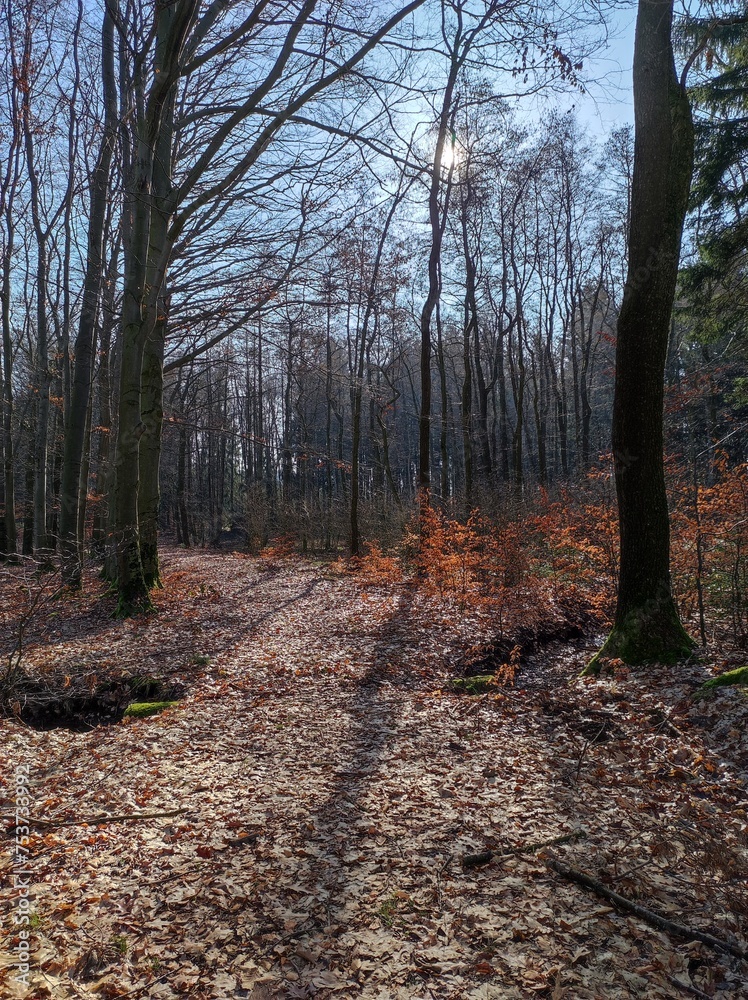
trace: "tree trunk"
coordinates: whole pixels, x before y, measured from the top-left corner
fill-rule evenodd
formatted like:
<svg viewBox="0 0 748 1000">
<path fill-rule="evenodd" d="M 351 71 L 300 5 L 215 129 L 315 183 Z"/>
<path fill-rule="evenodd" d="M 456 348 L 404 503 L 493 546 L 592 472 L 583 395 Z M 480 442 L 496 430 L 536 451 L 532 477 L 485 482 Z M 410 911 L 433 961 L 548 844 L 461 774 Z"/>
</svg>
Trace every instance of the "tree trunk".
<svg viewBox="0 0 748 1000">
<path fill-rule="evenodd" d="M 431 366 L 431 321 L 441 293 L 441 254 L 452 178 L 453 162 L 450 167 L 446 183 L 446 192 L 442 203 L 441 192 L 444 184 L 443 171 L 443 162 L 448 130 L 454 117 L 453 97 L 461 64 L 459 53 L 462 30 L 458 30 L 451 56 L 450 68 L 440 112 L 435 150 L 431 173 L 428 204 L 431 242 L 428 263 L 428 289 L 420 317 L 420 362 L 421 394 L 419 418 L 419 441 L 418 488 L 422 505 L 428 506 L 431 481 L 431 409 L 432 389 Z"/>
<path fill-rule="evenodd" d="M 138 525 L 140 552 L 145 586 L 149 589 L 161 586 L 158 553 L 158 520 L 160 500 L 159 474 L 163 417 L 163 371 L 169 300 L 166 289 L 165 262 L 162 258 L 167 241 L 171 208 L 170 202 L 176 90 L 172 89 L 164 103 L 156 146 L 151 180 L 153 204 L 150 221 L 147 288 L 156 290 L 155 311 L 151 329 L 145 342 L 141 380 L 141 418 L 144 430 L 139 447 L 139 461 L 140 491 L 138 499 Z"/>
<path fill-rule="evenodd" d="M 33 501 L 33 551 L 47 550 L 49 543 L 47 528 L 47 460 L 49 429 L 51 375 L 49 361 L 49 340 L 47 298 L 48 276 L 48 231 L 43 224 L 39 177 L 37 171 L 34 144 L 34 128 L 27 89 L 24 96 L 22 110 L 32 223 L 37 245 L 36 264 L 36 371 L 35 378 L 36 414 L 33 456 L 34 474 Z M 26 27 L 28 36 L 25 41 L 25 58 L 31 60 L 30 21 Z"/>
<path fill-rule="evenodd" d="M 449 401 L 447 375 L 443 338 L 441 311 L 437 301 L 436 314 L 437 348 L 437 359 L 439 375 L 440 393 L 440 430 L 439 439 L 440 461 L 440 498 L 444 504 L 449 498 L 450 488 L 448 442 L 449 416 Z"/>
<path fill-rule="evenodd" d="M 171 141 L 170 129 L 182 47 L 196 7 L 196 0 L 182 0 L 176 3 L 156 6 L 155 73 L 142 118 L 136 125 L 133 161 L 127 186 L 125 211 L 128 218 L 125 237 L 125 270 L 122 310 L 122 351 L 115 474 L 112 544 L 116 561 L 116 585 L 119 597 L 117 614 L 128 615 L 151 607 L 149 590 L 142 562 L 138 514 L 138 495 L 140 484 L 140 441 L 147 429 L 141 418 L 143 363 L 147 340 L 153 335 L 157 323 L 159 298 L 164 284 L 168 251 L 165 241 L 153 242 L 151 230 L 154 217 L 154 199 L 164 193 L 154 190 L 154 178 L 157 182 L 170 165 L 159 163 L 158 156 Z"/>
<path fill-rule="evenodd" d="M 81 547 L 83 539 L 78 535 L 81 469 L 86 443 L 86 426 L 91 391 L 92 371 L 96 338 L 96 326 L 104 274 L 104 253 L 110 174 L 117 114 L 114 69 L 114 24 L 109 9 L 105 7 L 102 29 L 102 72 L 105 113 L 104 133 L 92 181 L 86 266 L 78 331 L 75 343 L 75 365 L 72 383 L 71 402 L 66 423 L 60 507 L 60 544 L 62 577 L 65 584 L 78 588 L 81 581 Z"/>
<path fill-rule="evenodd" d="M 154 330 L 147 342 L 143 361 L 141 415 L 144 431 L 139 447 L 140 481 L 138 500 L 138 522 L 141 558 L 146 586 L 150 589 L 161 586 L 158 553 L 158 520 L 160 500 L 160 489 L 159 474 L 163 417 L 163 361 L 167 315 L 159 310 L 159 316 Z"/>
<path fill-rule="evenodd" d="M 3 554 L 15 556 L 17 552 L 17 531 L 15 515 L 15 489 L 14 444 L 12 430 L 14 396 L 11 374 L 13 357 L 10 303 L 12 288 L 11 276 L 14 235 L 13 199 L 18 169 L 16 157 L 15 166 L 9 168 L 9 183 L 4 185 L 6 226 L 1 294 L 2 326 L 2 346 L 3 378 L 1 408 L 2 412 L 4 508 L 4 535 Z"/>
<path fill-rule="evenodd" d="M 101 357 L 98 374 L 98 441 L 95 465 L 96 494 L 99 498 L 92 526 L 92 548 L 98 556 L 105 555 L 109 514 L 108 507 L 103 498 L 108 496 L 112 477 L 110 462 L 112 427 L 112 370 L 111 359 L 117 352 L 111 348 L 114 330 L 114 293 L 116 281 L 118 250 L 116 246 L 112 251 L 108 265 L 107 275 L 102 296 L 102 316 L 100 342 Z"/>
<path fill-rule="evenodd" d="M 613 428 L 613 444 L 620 523 L 621 554 L 618 599 L 613 630 L 602 649 L 587 667 L 587 673 L 599 669 L 601 657 L 618 657 L 629 663 L 673 662 L 688 654 L 693 644 L 680 623 L 672 595 L 669 562 L 669 525 L 663 461 L 664 372 L 682 233 L 693 163 L 693 127 L 687 94 L 676 77 L 671 40 L 673 0 L 640 0 L 637 20 L 634 65 L 635 148 L 628 274 L 618 326 Z"/>
</svg>

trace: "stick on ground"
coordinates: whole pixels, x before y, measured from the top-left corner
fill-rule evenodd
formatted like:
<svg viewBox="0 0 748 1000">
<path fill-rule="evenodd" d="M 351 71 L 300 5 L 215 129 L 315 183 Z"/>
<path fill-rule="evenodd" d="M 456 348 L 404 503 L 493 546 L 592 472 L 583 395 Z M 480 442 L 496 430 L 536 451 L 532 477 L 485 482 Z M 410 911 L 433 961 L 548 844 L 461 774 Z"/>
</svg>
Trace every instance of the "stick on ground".
<svg viewBox="0 0 748 1000">
<path fill-rule="evenodd" d="M 520 846 L 500 851 L 487 851 L 477 854 L 464 856 L 462 860 L 463 867 L 467 868 L 476 867 L 487 864 L 492 860 L 527 853 L 533 853 L 546 847 L 563 845 L 579 839 L 583 839 L 587 836 L 584 830 L 576 830 L 571 833 L 549 840 Z"/>
<path fill-rule="evenodd" d="M 183 814 L 189 811 L 186 807 L 174 810 L 159 812 L 113 815 L 104 815 L 88 817 L 67 821 L 46 820 L 35 818 L 29 818 L 28 822 L 30 826 L 50 828 L 67 827 L 83 825 L 99 825 L 120 822 L 126 822 L 171 817 Z"/>
<path fill-rule="evenodd" d="M 569 867 L 554 859 L 545 859 L 546 866 L 563 877 L 593 891 L 598 895 L 614 903 L 621 909 L 631 913 L 658 929 L 670 934 L 690 940 L 696 940 L 716 950 L 728 953 L 744 961 L 748 961 L 748 951 L 709 934 L 669 920 L 652 910 L 640 905 L 612 890 L 582 871 Z"/>
</svg>

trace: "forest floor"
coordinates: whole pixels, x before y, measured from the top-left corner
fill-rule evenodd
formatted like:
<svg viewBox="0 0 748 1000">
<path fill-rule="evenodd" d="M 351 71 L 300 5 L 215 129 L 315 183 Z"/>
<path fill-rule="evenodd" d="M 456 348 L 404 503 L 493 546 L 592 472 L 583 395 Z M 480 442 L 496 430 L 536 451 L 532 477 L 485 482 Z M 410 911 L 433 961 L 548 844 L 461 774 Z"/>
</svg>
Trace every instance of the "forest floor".
<svg viewBox="0 0 748 1000">
<path fill-rule="evenodd" d="M 748 701 L 743 688 L 719 688 L 710 699 L 693 694 L 713 671 L 745 662 L 691 662 L 678 668 L 616 669 L 596 680 L 577 677 L 590 648 L 569 643 L 538 650 L 511 678 L 475 697 L 452 692 L 450 685 L 468 648 L 492 632 L 489 620 L 424 598 L 411 583 L 370 589 L 332 564 L 171 550 L 164 554 L 164 583 L 154 615 L 116 622 L 100 582 L 89 576 L 85 595 L 41 600 L 25 631 L 25 668 L 74 687 L 81 676 L 94 688 L 108 676 L 159 676 L 180 687 L 185 697 L 161 714 L 78 731 L 61 728 L 39 731 L 12 717 L 2 720 L 4 879 L 12 884 L 15 828 L 12 780 L 18 766 L 28 767 L 32 822 L 29 848 L 31 969 L 28 989 L 16 981 L 18 891 L 4 893 L 0 996 L 11 998 L 327 998 L 471 998 L 748 998 L 748 962 L 664 931 L 551 870 L 554 858 L 663 916 L 745 949 L 748 935 Z M 2 582 L 0 614 L 11 648 L 21 600 L 10 570 Z M 464 865 L 464 857 L 491 851 L 486 864 Z M 538 849 L 537 844 L 574 835 L 572 840 Z"/>
</svg>

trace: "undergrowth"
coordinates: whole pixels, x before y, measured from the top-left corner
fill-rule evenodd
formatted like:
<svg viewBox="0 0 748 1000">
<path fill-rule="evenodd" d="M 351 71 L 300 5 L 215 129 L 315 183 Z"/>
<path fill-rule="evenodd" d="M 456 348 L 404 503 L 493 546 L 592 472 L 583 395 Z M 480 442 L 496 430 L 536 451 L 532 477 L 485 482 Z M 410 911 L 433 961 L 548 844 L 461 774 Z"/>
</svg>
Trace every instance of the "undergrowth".
<svg viewBox="0 0 748 1000">
<path fill-rule="evenodd" d="M 539 489 L 522 517 L 501 522 L 474 511 L 463 520 L 448 511 L 431 505 L 423 516 L 413 515 L 399 543 L 385 551 L 377 540 L 367 543 L 364 556 L 336 563 L 339 571 L 355 573 L 364 586 L 384 586 L 409 582 L 429 598 L 460 611 L 468 609 L 489 611 L 499 621 L 527 627 L 553 615 L 555 609 L 582 610 L 604 629 L 610 625 L 614 610 L 619 568 L 618 524 L 612 475 L 605 466 L 590 473 L 583 488 L 562 490 L 553 497 Z M 682 618 L 704 644 L 717 633 L 739 645 L 748 645 L 748 465 L 731 468 L 718 461 L 719 479 L 710 487 L 695 487 L 688 468 L 670 462 L 671 554 L 674 592 Z"/>
</svg>

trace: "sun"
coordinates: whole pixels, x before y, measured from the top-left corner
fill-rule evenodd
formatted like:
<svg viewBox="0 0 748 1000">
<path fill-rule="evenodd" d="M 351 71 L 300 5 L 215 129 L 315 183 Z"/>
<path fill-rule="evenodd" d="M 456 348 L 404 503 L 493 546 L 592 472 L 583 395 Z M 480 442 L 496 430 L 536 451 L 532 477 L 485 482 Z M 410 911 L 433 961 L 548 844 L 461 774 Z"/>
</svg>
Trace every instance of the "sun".
<svg viewBox="0 0 748 1000">
<path fill-rule="evenodd" d="M 441 165 L 444 170 L 449 171 L 458 166 L 462 158 L 461 151 L 456 143 L 456 135 L 453 133 L 446 138 L 441 158 Z"/>
</svg>

